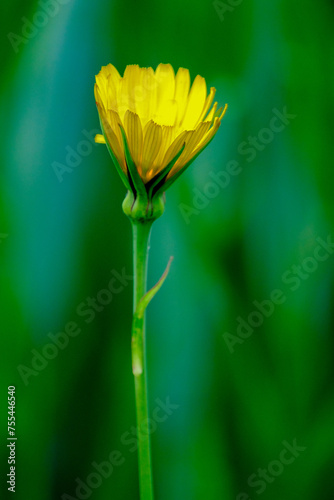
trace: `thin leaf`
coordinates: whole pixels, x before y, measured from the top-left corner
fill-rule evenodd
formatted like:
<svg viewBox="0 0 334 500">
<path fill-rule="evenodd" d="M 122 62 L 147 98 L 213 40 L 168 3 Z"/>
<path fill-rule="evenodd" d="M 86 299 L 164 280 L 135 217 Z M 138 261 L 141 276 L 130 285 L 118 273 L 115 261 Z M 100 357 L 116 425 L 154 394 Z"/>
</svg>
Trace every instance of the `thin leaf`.
<svg viewBox="0 0 334 500">
<path fill-rule="evenodd" d="M 144 322 L 144 317 L 145 311 L 149 303 L 161 287 L 163 284 L 168 274 L 173 257 L 171 257 L 163 274 L 155 286 L 150 289 L 139 301 L 135 312 L 133 316 L 132 329 L 132 338 L 131 342 L 132 354 L 132 371 L 135 376 L 140 376 L 143 372 L 143 364 L 144 362 L 143 357 L 142 334 Z"/>
<path fill-rule="evenodd" d="M 168 263 L 166 268 L 163 274 L 157 283 L 142 297 L 138 303 L 134 316 L 135 317 L 139 319 L 143 318 L 144 314 L 145 311 L 150 301 L 151 301 L 163 284 L 168 275 L 172 260 L 175 257 L 171 256 Z"/>
</svg>

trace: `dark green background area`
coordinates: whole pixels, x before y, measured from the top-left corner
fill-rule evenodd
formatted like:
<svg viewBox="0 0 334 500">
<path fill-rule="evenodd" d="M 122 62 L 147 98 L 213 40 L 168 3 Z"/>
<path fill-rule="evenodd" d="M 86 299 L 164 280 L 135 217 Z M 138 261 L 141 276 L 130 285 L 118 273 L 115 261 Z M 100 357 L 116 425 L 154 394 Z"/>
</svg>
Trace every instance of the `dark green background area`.
<svg viewBox="0 0 334 500">
<path fill-rule="evenodd" d="M 50 9 L 47 16 L 38 2 L 14 0 L 3 5 L 1 104 L 2 109 L 0 261 L 1 285 L 1 426 L 1 487 L 6 495 L 7 456 L 7 386 L 16 385 L 16 500 L 50 500 L 71 498 L 112 499 L 138 499 L 137 456 L 128 438 L 136 426 L 130 351 L 132 281 L 127 278 L 110 302 L 92 315 L 82 315 L 88 297 L 96 298 L 107 287 L 112 271 L 132 275 L 131 228 L 120 207 L 126 193 L 104 145 L 95 145 L 87 137 L 99 128 L 93 92 L 94 76 L 109 61 L 122 72 L 128 63 L 155 67 L 161 62 L 189 68 L 193 79 L 199 73 L 217 90 L 217 101 L 230 106 L 214 141 L 168 192 L 165 215 L 154 224 L 151 242 L 149 286 L 159 279 L 171 254 L 175 257 L 168 279 L 148 309 L 148 360 L 150 411 L 153 416 L 158 400 L 176 405 L 164 422 L 155 423 L 151 436 L 156 500 L 332 500 L 334 495 L 333 301 L 334 249 L 318 246 L 334 236 L 333 184 L 334 10 L 332 1 L 249 0 L 220 2 L 202 1 L 139 2 L 70 0 Z M 98 479 L 93 463 L 107 462 L 115 449 L 123 456 L 108 478 Z M 62 348 L 55 346 L 55 336 L 73 323 L 81 330 Z M 75 493 L 78 478 L 85 481 L 102 482 L 84 497 Z M 55 161 L 67 167 L 60 179 L 54 171 Z M 273 120 L 278 113 L 291 115 L 286 121 Z M 76 159 L 66 157 L 71 150 L 80 151 Z M 294 456 L 284 448 L 298 444 Z"/>
</svg>

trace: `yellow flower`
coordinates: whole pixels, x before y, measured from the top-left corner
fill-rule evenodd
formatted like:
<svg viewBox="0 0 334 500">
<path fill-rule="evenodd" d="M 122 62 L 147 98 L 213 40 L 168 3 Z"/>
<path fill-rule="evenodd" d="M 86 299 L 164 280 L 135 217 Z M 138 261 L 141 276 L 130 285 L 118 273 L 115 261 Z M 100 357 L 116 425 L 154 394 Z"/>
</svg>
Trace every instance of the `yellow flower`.
<svg viewBox="0 0 334 500">
<path fill-rule="evenodd" d="M 176 76 L 171 64 L 159 64 L 155 71 L 151 68 L 141 68 L 137 65 L 128 65 L 122 78 L 113 64 L 103 67 L 96 77 L 95 96 L 103 135 L 98 134 L 94 140 L 99 143 L 105 143 L 126 186 L 131 188 L 137 184 L 133 177 L 138 177 L 146 187 L 151 186 L 155 179 L 166 189 L 209 143 L 216 133 L 228 105 L 218 110 L 216 101 L 212 106 L 216 88 L 211 88 L 208 96 L 205 79 L 197 75 L 190 89 L 190 75 L 187 69 L 179 68 Z M 136 172 L 132 172 L 135 165 Z"/>
</svg>

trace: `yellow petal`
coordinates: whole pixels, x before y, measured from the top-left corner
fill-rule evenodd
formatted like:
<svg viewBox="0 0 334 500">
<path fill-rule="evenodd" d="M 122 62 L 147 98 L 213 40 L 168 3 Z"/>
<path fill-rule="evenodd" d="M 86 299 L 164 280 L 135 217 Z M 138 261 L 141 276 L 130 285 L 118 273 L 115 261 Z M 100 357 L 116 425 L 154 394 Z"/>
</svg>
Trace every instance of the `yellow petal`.
<svg viewBox="0 0 334 500">
<path fill-rule="evenodd" d="M 168 165 L 168 164 L 177 154 L 185 143 L 187 138 L 191 132 L 187 131 L 183 131 L 183 132 L 176 137 L 176 138 L 168 148 L 165 154 L 162 164 L 163 168 Z"/>
<path fill-rule="evenodd" d="M 131 91 L 135 104 L 135 110 L 141 120 L 143 115 L 147 115 L 147 90 L 145 89 L 143 80 L 146 73 L 146 68 L 142 68 L 138 67 L 138 69 L 135 73 L 136 75 L 135 79 L 133 78 Z"/>
<path fill-rule="evenodd" d="M 96 134 L 94 139 L 95 141 L 95 143 L 103 144 L 107 144 L 106 143 L 104 136 L 101 134 Z"/>
<path fill-rule="evenodd" d="M 225 114 L 227 110 L 228 106 L 226 103 L 225 105 L 220 116 L 219 115 L 219 120 L 223 120 L 222 119 Z"/>
<path fill-rule="evenodd" d="M 98 75 L 96 75 L 96 84 L 99 88 L 100 94 L 102 98 L 104 105 L 106 109 L 109 107 L 108 104 L 110 93 L 114 94 L 113 95 L 113 99 L 116 100 L 116 95 L 113 89 L 117 89 L 121 78 L 116 68 L 111 64 L 103 67 Z"/>
<path fill-rule="evenodd" d="M 213 106 L 205 118 L 205 121 L 209 121 L 212 122 L 214 120 L 218 103 L 216 101 Z"/>
<path fill-rule="evenodd" d="M 124 72 L 123 78 L 127 78 L 133 82 L 134 84 L 138 77 L 140 70 L 139 65 L 137 64 L 133 64 L 131 65 L 127 65 Z"/>
<path fill-rule="evenodd" d="M 198 145 L 202 140 L 205 135 L 209 129 L 210 125 L 210 122 L 201 122 L 193 132 L 192 130 L 188 136 L 187 135 L 186 145 L 184 150 L 177 162 L 173 168 L 173 173 L 174 173 L 187 163 L 193 156 L 193 152 Z"/>
<path fill-rule="evenodd" d="M 162 169 L 163 167 L 163 161 L 166 153 L 169 147 L 172 143 L 174 138 L 175 132 L 175 127 L 169 126 L 163 126 L 162 129 L 162 142 L 161 147 L 159 153 L 156 158 L 154 163 L 156 166 L 156 173 Z"/>
<path fill-rule="evenodd" d="M 111 75 L 108 76 L 107 85 L 107 93 L 105 98 L 106 104 L 107 109 L 112 110 L 114 110 L 118 112 L 118 103 L 120 87 L 122 79 L 117 80 Z"/>
<path fill-rule="evenodd" d="M 187 155 L 189 155 L 201 141 L 209 129 L 210 127 L 210 122 L 201 122 L 192 133 L 189 137 L 186 143 L 186 146 L 184 151 L 185 163 L 188 161 Z"/>
<path fill-rule="evenodd" d="M 178 108 L 177 117 L 177 123 L 178 125 L 182 122 L 187 104 L 190 85 L 190 77 L 188 69 L 183 68 L 179 68 L 179 69 L 176 75 L 175 86 L 175 99 L 177 103 Z"/>
<path fill-rule="evenodd" d="M 128 81 L 126 78 L 122 78 L 120 82 L 119 90 L 117 96 L 117 110 L 118 114 L 122 121 L 124 120 L 124 117 L 127 110 L 132 109 L 130 110 L 134 112 L 136 110 L 132 107 L 130 108 L 130 99 L 128 91 Z"/>
<path fill-rule="evenodd" d="M 106 114 L 103 110 L 99 104 L 98 109 L 102 124 L 108 143 L 118 160 L 124 172 L 127 173 L 125 162 L 125 158 L 122 144 L 116 134 L 116 131 L 110 122 Z"/>
<path fill-rule="evenodd" d="M 152 68 L 140 68 L 140 72 L 139 81 L 137 85 L 135 90 L 136 100 L 136 110 L 141 120 L 143 128 L 156 112 L 157 102 L 157 90 L 158 84 L 154 72 Z"/>
<path fill-rule="evenodd" d="M 140 170 L 142 154 L 143 142 L 143 134 L 140 120 L 137 114 L 127 111 L 125 115 L 124 124 L 129 147 L 132 158 L 139 171 Z"/>
<path fill-rule="evenodd" d="M 214 98 L 216 91 L 217 90 L 213 87 L 211 87 L 210 90 L 210 92 L 206 99 L 202 112 L 199 119 L 204 121 L 205 120 L 206 122 L 206 115 L 208 112 L 210 108 Z"/>
<path fill-rule="evenodd" d="M 177 107 L 175 100 L 174 102 L 175 84 L 175 76 L 173 68 L 170 64 L 161 64 L 156 68 L 155 76 L 158 84 L 157 91 L 157 104 L 156 113 L 152 117 L 153 120 L 162 125 L 170 126 L 174 125 L 176 117 Z"/>
<path fill-rule="evenodd" d="M 94 89 L 94 93 L 96 104 L 98 104 L 104 108 L 105 109 L 106 109 L 103 102 L 101 95 L 101 93 L 97 84 L 95 82 Z"/>
<path fill-rule="evenodd" d="M 136 97 L 135 90 L 136 86 L 140 80 L 140 69 L 138 65 L 128 65 L 125 70 L 123 79 L 126 85 L 125 86 L 128 97 L 129 107 L 127 108 L 131 111 L 136 112 Z"/>
<path fill-rule="evenodd" d="M 107 115 L 109 124 L 115 135 L 117 139 L 121 149 L 123 157 L 125 157 L 123 141 L 122 134 L 120 128 L 120 124 L 124 129 L 124 125 L 119 115 L 116 111 L 112 110 L 108 110 Z"/>
<path fill-rule="evenodd" d="M 207 92 L 205 80 L 202 76 L 197 75 L 192 85 L 188 99 L 188 103 L 182 125 L 183 129 L 194 129 L 198 121 L 204 107 L 206 99 L 206 92 Z"/>
<path fill-rule="evenodd" d="M 117 80 L 119 80 L 121 77 L 118 71 L 115 67 L 115 66 L 109 63 L 109 64 L 103 67 L 102 67 L 101 71 L 103 75 L 107 77 L 111 74 L 113 78 Z"/>
<path fill-rule="evenodd" d="M 162 140 L 162 127 L 158 125 L 151 120 L 145 127 L 144 132 L 143 154 L 142 157 L 142 177 L 145 183 L 154 176 L 154 166 L 153 164 L 159 152 L 161 146 Z"/>
<path fill-rule="evenodd" d="M 198 144 L 194 150 L 191 155 L 191 157 L 195 156 L 201 149 L 203 149 L 216 133 L 221 123 L 221 121 L 217 116 L 214 120 L 214 124 L 213 125 L 206 133 L 202 139 Z"/>
<path fill-rule="evenodd" d="M 129 110 L 135 113 L 136 111 L 136 99 L 134 90 L 140 74 L 140 69 L 138 65 L 128 65 L 125 70 L 123 78 L 120 80 L 117 88 L 110 88 L 110 92 L 109 96 L 111 99 L 113 93 L 117 95 L 117 106 L 115 107 L 109 106 L 109 109 L 113 109 L 117 111 L 123 122 L 126 111 Z"/>
<path fill-rule="evenodd" d="M 157 124 L 167 126 L 174 126 L 176 122 L 178 108 L 176 100 L 167 100 L 162 102 L 161 102 L 158 108 L 157 112 L 152 118 Z"/>
<path fill-rule="evenodd" d="M 173 68 L 170 64 L 159 64 L 155 72 L 155 76 L 158 84 L 158 104 L 164 101 L 174 99 L 175 87 L 175 76 Z"/>
</svg>

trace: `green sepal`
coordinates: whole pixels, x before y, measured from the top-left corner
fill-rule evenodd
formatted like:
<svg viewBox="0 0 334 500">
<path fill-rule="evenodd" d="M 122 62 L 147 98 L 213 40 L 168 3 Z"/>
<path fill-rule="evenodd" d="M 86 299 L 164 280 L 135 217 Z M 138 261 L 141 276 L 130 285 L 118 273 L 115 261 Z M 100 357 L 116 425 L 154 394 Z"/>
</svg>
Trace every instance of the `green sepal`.
<svg viewBox="0 0 334 500">
<path fill-rule="evenodd" d="M 184 173 L 184 172 L 195 160 L 204 149 L 210 144 L 213 139 L 215 135 L 213 135 L 213 136 L 210 140 L 198 153 L 175 174 L 167 180 L 159 187 L 154 196 L 155 197 L 160 195 L 164 192 L 177 180 L 180 175 Z"/>
<path fill-rule="evenodd" d="M 146 206 L 147 204 L 147 191 L 134 162 L 131 155 L 128 144 L 125 131 L 121 125 L 119 124 L 122 135 L 125 153 L 126 163 L 127 161 L 128 171 L 130 176 L 137 195 L 140 199 L 141 197 L 143 204 L 146 199 Z"/>
<path fill-rule="evenodd" d="M 162 169 L 157 175 L 146 184 L 146 189 L 148 193 L 148 198 L 151 199 L 153 198 L 155 188 L 157 188 L 160 182 L 162 182 L 165 177 L 166 177 L 173 167 L 181 155 L 184 150 L 185 146 L 185 142 L 180 150 L 173 159 L 169 162 L 167 166 Z"/>
<path fill-rule="evenodd" d="M 135 200 L 133 191 L 130 189 L 129 189 L 123 201 L 122 206 L 123 212 L 129 217 L 131 217 L 131 213 L 134 203 Z"/>
<path fill-rule="evenodd" d="M 100 124 L 103 135 L 105 139 L 107 148 L 110 155 L 117 171 L 121 178 L 126 188 L 129 190 L 131 189 L 127 176 L 119 163 L 117 158 L 111 148 L 108 141 L 107 136 L 104 129 L 102 121 L 99 116 L 100 122 Z"/>
<path fill-rule="evenodd" d="M 159 197 L 155 197 L 155 196 L 151 199 L 149 199 L 148 209 L 147 213 L 149 217 L 150 218 L 154 220 L 158 218 L 164 213 L 166 200 L 165 193 L 162 193 Z"/>
<path fill-rule="evenodd" d="M 165 206 L 165 196 L 163 195 L 157 198 L 155 196 L 154 199 L 155 200 L 143 201 L 141 197 L 135 197 L 133 190 L 128 190 L 125 198 L 122 204 L 122 208 L 124 213 L 131 219 L 142 223 L 155 220 L 163 214 Z"/>
</svg>

